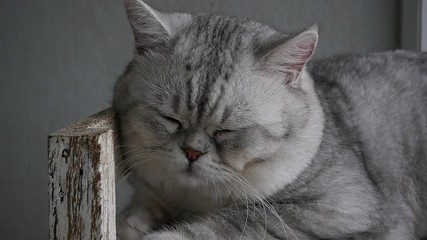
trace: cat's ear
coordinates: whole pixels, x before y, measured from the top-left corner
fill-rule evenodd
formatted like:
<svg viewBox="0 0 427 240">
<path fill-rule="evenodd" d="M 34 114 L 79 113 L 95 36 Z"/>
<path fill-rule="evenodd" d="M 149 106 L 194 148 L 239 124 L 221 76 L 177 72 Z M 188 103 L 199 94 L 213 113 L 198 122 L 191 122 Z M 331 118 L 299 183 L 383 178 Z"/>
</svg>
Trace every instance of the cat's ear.
<svg viewBox="0 0 427 240">
<path fill-rule="evenodd" d="M 125 6 L 130 24 L 135 38 L 135 42 L 137 51 L 141 52 L 145 50 L 166 44 L 166 43 L 170 37 L 170 30 L 165 17 L 166 14 L 161 13 L 155 10 L 149 6 L 141 0 L 124 0 Z"/>
<path fill-rule="evenodd" d="M 279 40 L 274 40 L 264 49 L 262 58 L 261 67 L 264 70 L 278 72 L 284 76 L 284 84 L 292 84 L 298 80 L 306 64 L 313 54 L 317 44 L 318 38 L 318 30 L 316 25 L 311 28 L 291 37 L 288 36 L 284 37 L 279 37 Z"/>
</svg>

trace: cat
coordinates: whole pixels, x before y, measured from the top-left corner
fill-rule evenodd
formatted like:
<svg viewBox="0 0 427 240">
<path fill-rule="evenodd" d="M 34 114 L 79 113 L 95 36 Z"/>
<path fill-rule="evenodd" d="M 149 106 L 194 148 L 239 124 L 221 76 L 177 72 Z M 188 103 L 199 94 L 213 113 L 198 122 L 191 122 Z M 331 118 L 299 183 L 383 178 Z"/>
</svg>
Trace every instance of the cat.
<svg viewBox="0 0 427 240">
<path fill-rule="evenodd" d="M 401 51 L 372 54 L 367 56 L 344 55 L 308 62 L 314 53 L 318 39 L 317 27 L 312 27 L 295 34 L 280 33 L 258 22 L 215 15 L 158 12 L 140 0 L 124 0 L 135 41 L 136 55 L 115 85 L 113 104 L 118 120 L 123 161 L 131 170 L 130 181 L 136 190 L 131 203 L 118 217 L 117 235 L 120 240 L 139 239 L 149 240 L 172 239 L 383 239 L 419 239 L 427 235 L 427 54 Z"/>
</svg>

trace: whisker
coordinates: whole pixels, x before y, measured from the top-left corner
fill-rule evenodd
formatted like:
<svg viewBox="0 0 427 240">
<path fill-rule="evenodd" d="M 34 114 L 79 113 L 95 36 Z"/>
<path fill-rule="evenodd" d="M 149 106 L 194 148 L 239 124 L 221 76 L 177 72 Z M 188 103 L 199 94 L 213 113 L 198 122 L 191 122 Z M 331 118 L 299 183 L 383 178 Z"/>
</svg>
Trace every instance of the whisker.
<svg viewBox="0 0 427 240">
<path fill-rule="evenodd" d="M 294 235 L 297 240 L 298 238 L 291 228 L 287 225 L 274 208 L 265 198 L 244 179 L 240 177 L 231 170 L 226 168 L 226 172 L 228 172 L 229 176 L 233 177 L 236 181 L 236 182 L 241 184 L 243 188 L 244 187 L 248 188 L 248 189 L 259 202 L 263 205 L 278 219 L 281 224 L 285 234 L 288 238 L 286 228 L 288 228 L 293 235 Z"/>
</svg>

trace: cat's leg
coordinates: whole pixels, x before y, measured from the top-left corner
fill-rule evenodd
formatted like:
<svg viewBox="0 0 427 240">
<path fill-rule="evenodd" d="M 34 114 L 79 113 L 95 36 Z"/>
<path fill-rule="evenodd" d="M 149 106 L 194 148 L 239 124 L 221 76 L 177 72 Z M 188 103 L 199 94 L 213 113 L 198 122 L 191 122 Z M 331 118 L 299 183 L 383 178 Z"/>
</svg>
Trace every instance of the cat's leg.
<svg viewBox="0 0 427 240">
<path fill-rule="evenodd" d="M 117 235 L 118 239 L 123 240 L 134 240 L 141 239 L 145 235 L 150 232 L 153 228 L 159 225 L 163 222 L 164 216 L 163 211 L 157 205 L 153 204 L 134 203 L 129 206 L 118 216 L 117 221 Z"/>
<path fill-rule="evenodd" d="M 312 240 L 316 239 L 315 237 L 289 225 L 288 225 L 277 215 L 269 212 L 270 210 L 260 206 L 236 209 L 228 209 L 224 211 L 174 226 L 173 229 L 167 229 L 154 232 L 147 235 L 142 238 L 144 240 L 190 240 L 209 239 L 216 240 L 239 239 L 251 240 L 266 239 L 281 239 L 288 240 L 292 239 L 299 240 Z"/>
<path fill-rule="evenodd" d="M 143 236 L 152 231 L 152 229 L 161 225 L 164 223 L 168 212 L 167 206 L 151 187 L 145 182 L 132 173 L 128 178 L 129 183 L 133 186 L 135 190 L 129 205 L 117 216 L 116 230 L 118 239 L 123 240 L 132 240 L 141 239 Z"/>
<path fill-rule="evenodd" d="M 203 234 L 190 232 L 188 228 L 187 232 L 171 231 L 164 231 L 151 234 L 146 236 L 141 239 L 144 240 L 197 240 L 201 239 L 214 240 L 244 239 L 245 240 L 257 240 L 261 239 L 268 240 L 275 240 L 279 239 L 288 240 L 316 240 L 316 239 L 300 232 L 296 232 L 295 235 L 282 238 L 277 236 L 271 235 L 266 235 L 265 237 L 261 235 L 253 236 L 249 237 L 248 235 L 241 236 L 233 235 L 229 237 L 223 236 L 219 236 L 213 233 L 211 234 Z M 227 232 L 229 230 L 224 226 L 224 232 Z"/>
<path fill-rule="evenodd" d="M 257 205 L 247 204 L 236 209 L 236 207 L 229 207 L 217 213 L 202 217 L 187 223 L 174 226 L 173 230 L 158 231 L 148 235 L 143 238 L 145 240 L 164 240 L 168 239 L 185 240 L 208 239 L 222 240 L 231 239 L 245 239 L 249 240 L 262 239 L 304 240 L 317 239 L 379 239 L 376 228 L 380 221 L 377 205 L 374 199 L 370 199 L 367 204 L 366 195 L 364 201 L 360 200 L 356 202 L 347 201 L 342 195 L 337 202 L 333 205 L 322 202 L 320 198 L 311 203 L 308 201 L 298 204 L 288 203 L 284 202 L 271 205 L 261 204 Z"/>
<path fill-rule="evenodd" d="M 416 235 L 414 231 L 413 224 L 412 226 L 410 219 L 406 222 L 400 220 L 399 223 L 390 228 L 384 233 L 382 235 L 379 239 L 382 240 L 408 240 L 419 239 Z"/>
<path fill-rule="evenodd" d="M 131 206 L 117 218 L 117 233 L 118 239 L 123 240 L 132 240 L 141 239 L 142 236 L 147 233 L 152 229 L 154 225 L 154 221 L 151 215 L 145 208 L 138 206 Z"/>
</svg>

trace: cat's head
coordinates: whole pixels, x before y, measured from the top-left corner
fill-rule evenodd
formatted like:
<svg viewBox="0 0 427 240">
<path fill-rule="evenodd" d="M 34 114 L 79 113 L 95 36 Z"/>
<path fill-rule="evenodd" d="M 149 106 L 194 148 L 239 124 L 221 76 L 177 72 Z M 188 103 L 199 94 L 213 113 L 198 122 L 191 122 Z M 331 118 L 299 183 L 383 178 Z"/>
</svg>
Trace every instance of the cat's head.
<svg viewBox="0 0 427 240">
<path fill-rule="evenodd" d="M 158 12 L 139 0 L 125 0 L 130 23 L 135 37 L 137 54 L 117 83 L 114 96 L 114 108 L 119 117 L 122 148 L 125 161 L 136 173 L 152 184 L 194 188 L 226 185 L 233 186 L 233 181 L 242 181 L 258 191 L 268 194 L 273 192 L 296 177 L 309 162 L 320 142 L 323 120 L 320 107 L 313 89 L 311 80 L 304 67 L 314 51 L 318 39 L 317 28 L 312 28 L 297 34 L 281 34 L 269 27 L 253 21 L 247 21 L 221 16 L 180 14 Z"/>
</svg>

